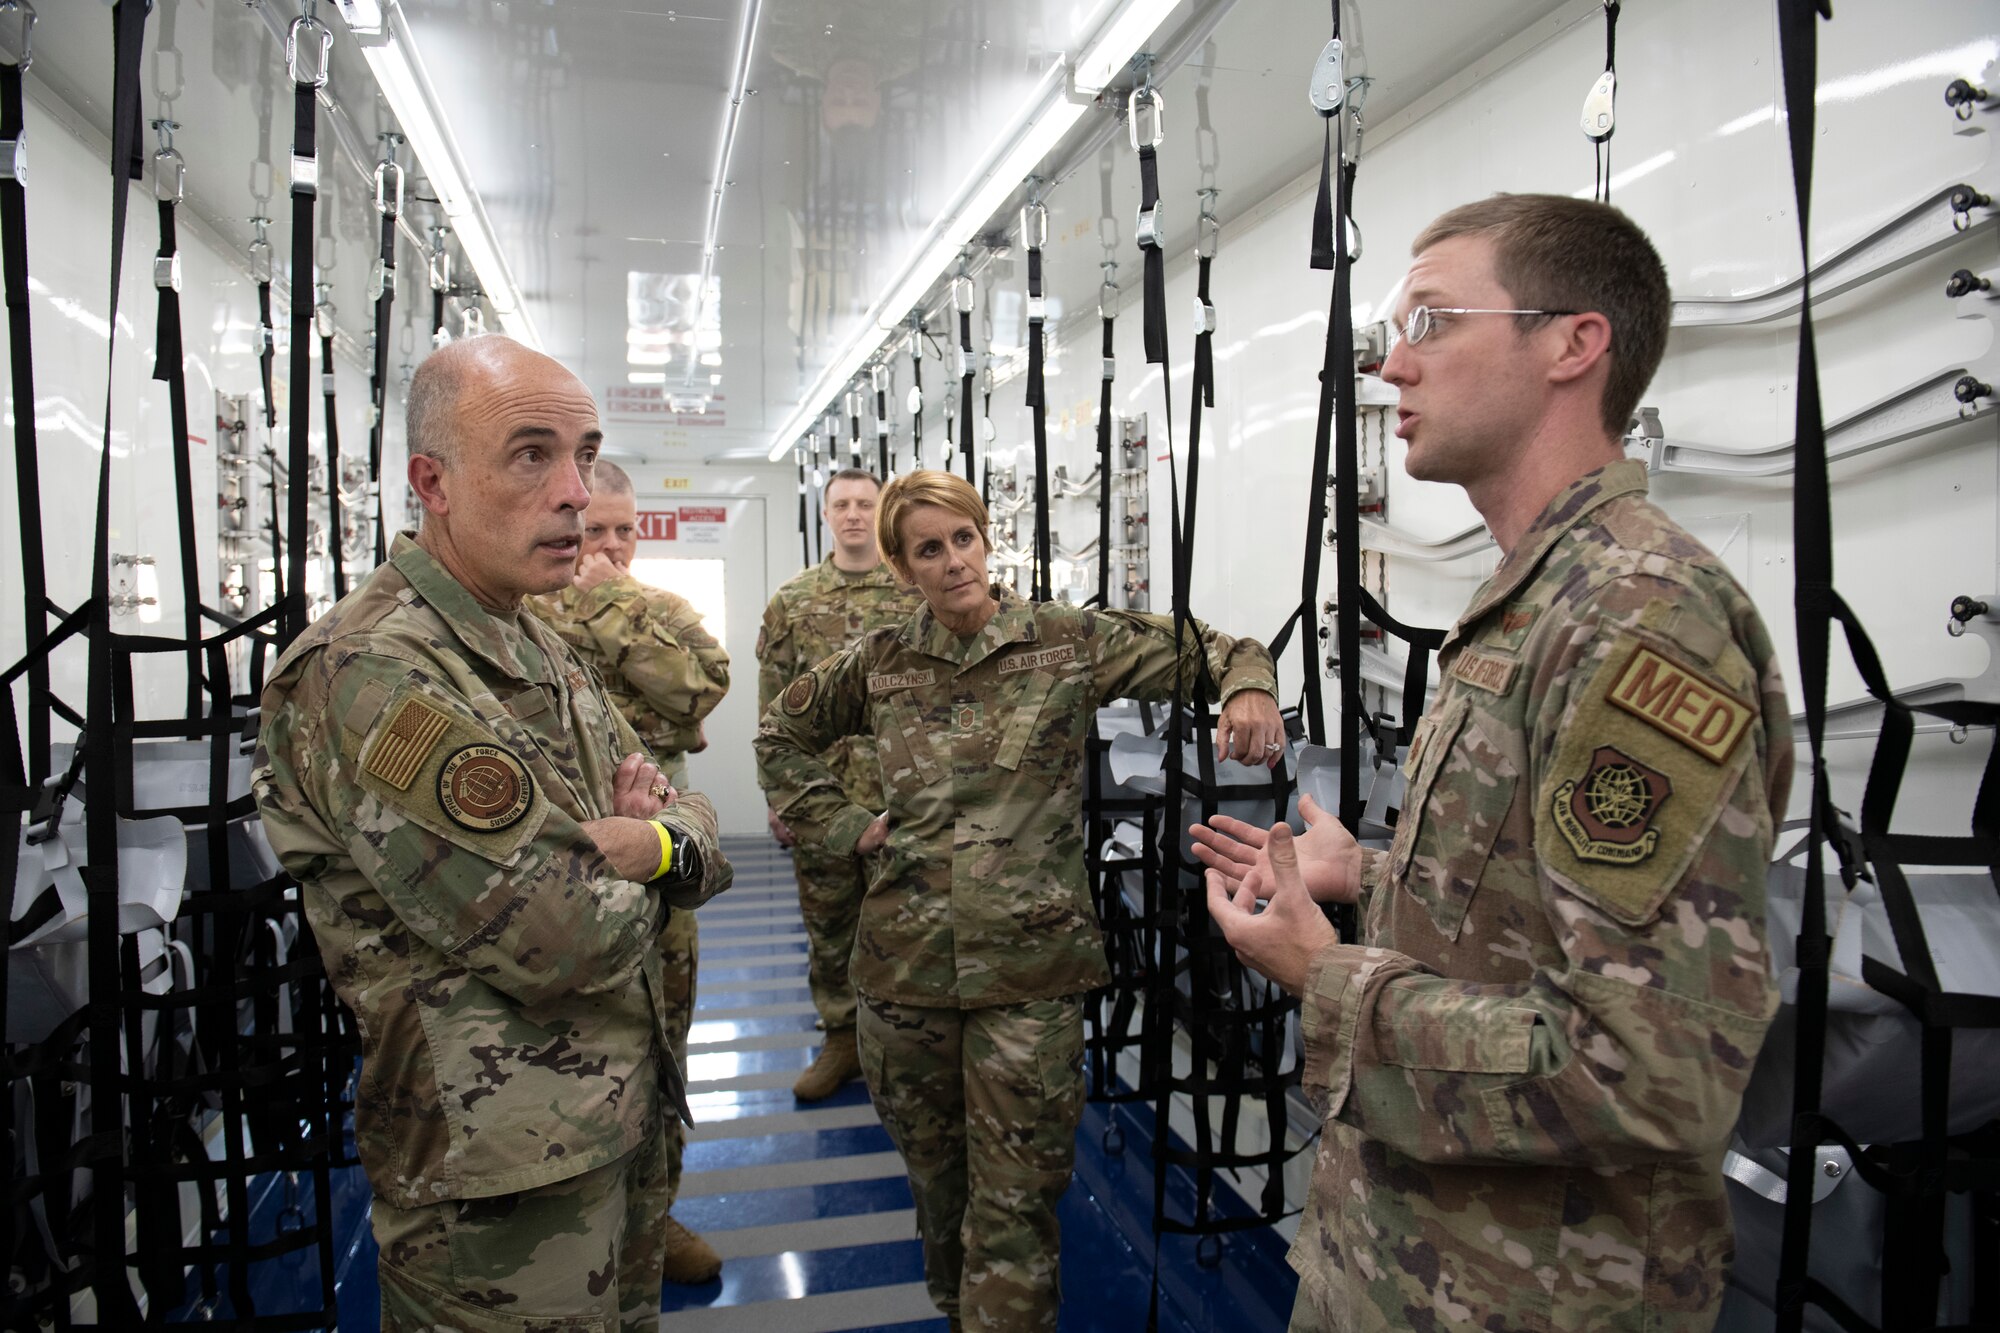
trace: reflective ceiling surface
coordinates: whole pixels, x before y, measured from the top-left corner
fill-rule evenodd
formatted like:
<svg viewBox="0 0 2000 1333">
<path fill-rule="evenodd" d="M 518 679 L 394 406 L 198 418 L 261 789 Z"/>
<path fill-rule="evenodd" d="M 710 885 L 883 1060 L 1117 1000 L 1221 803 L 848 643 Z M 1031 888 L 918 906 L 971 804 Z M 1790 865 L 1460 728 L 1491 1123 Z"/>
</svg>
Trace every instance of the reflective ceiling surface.
<svg viewBox="0 0 2000 1333">
<path fill-rule="evenodd" d="M 634 453 L 760 458 L 805 391 L 860 331 L 864 316 L 1044 74 L 1101 22 L 1108 0 L 403 0 L 403 11 L 545 347 L 582 376 L 618 423 L 613 442 Z M 1167 15 L 1153 49 L 1182 49 L 1187 63 L 1163 77 L 1167 132 L 1160 154 L 1170 256 L 1192 245 L 1198 189 L 1212 188 L 1224 224 L 1318 165 L 1322 128 L 1303 91 L 1328 27 L 1327 6 L 1298 0 L 1184 0 Z M 296 0 L 159 0 L 149 32 L 147 112 L 180 120 L 191 205 L 239 247 L 250 240 L 249 215 L 268 213 L 282 271 L 290 99 L 272 27 L 297 14 Z M 1366 60 L 1368 123 L 1377 126 L 1520 31 L 1590 16 L 1580 0 L 1429 0 L 1424 5 L 1350 4 L 1348 36 Z M 1107 234 L 1135 279 L 1136 161 L 1108 96 L 1047 160 L 1072 167 L 1049 191 L 1051 312 L 1094 309 Z M 43 4 L 35 73 L 108 135 L 109 20 L 102 4 Z M 375 217 L 358 167 L 331 165 L 321 263 L 333 258 L 344 332 L 366 344 L 365 291 Z M 718 227 L 712 331 L 694 328 L 704 233 L 745 3 L 757 4 L 758 26 Z M 389 120 L 351 38 L 323 3 L 338 36 L 329 95 L 364 160 Z M 987 267 L 974 339 L 1019 346 L 1021 266 L 1010 258 Z M 428 321 L 419 265 L 408 255 L 398 316 Z M 417 181 L 409 219 L 418 234 L 429 221 Z M 1017 231 L 1011 208 L 995 219 L 992 234 Z M 402 358 L 422 346 L 404 330 Z"/>
</svg>

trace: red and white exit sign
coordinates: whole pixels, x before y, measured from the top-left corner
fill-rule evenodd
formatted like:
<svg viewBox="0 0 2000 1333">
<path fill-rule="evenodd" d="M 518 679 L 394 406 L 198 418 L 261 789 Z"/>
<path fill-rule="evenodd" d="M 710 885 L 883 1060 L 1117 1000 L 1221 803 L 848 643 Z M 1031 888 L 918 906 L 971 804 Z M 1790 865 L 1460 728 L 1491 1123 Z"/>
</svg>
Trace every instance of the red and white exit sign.
<svg viewBox="0 0 2000 1333">
<path fill-rule="evenodd" d="M 692 541 L 711 543 L 720 540 L 720 530 L 728 521 L 728 512 L 725 506 L 679 506 L 673 510 L 643 511 L 637 514 L 637 536 L 640 540 L 659 541 Z"/>
</svg>

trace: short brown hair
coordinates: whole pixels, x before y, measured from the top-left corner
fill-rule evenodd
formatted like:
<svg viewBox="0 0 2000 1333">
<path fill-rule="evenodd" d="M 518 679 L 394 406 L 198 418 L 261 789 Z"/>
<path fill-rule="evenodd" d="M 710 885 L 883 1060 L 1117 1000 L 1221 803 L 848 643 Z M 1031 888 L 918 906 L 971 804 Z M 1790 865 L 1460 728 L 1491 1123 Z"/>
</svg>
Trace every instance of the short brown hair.
<svg viewBox="0 0 2000 1333">
<path fill-rule="evenodd" d="M 593 493 L 602 493 L 608 496 L 629 496 L 635 494 L 634 484 L 624 469 L 616 464 L 600 457 L 593 463 Z"/>
<path fill-rule="evenodd" d="M 900 520 L 911 508 L 921 505 L 933 505 L 973 520 L 984 542 L 990 522 L 987 508 L 975 488 L 956 474 L 939 470 L 923 469 L 896 478 L 882 492 L 877 514 L 877 536 L 879 548 L 884 558 L 893 562 L 901 557 L 903 547 L 898 529 Z"/>
<path fill-rule="evenodd" d="M 1601 422 L 1615 436 L 1622 436 L 1664 353 L 1671 319 L 1671 298 L 1663 264 L 1646 234 L 1621 211 L 1599 202 L 1545 194 L 1498 194 L 1448 211 L 1423 230 L 1412 245 L 1413 257 L 1454 236 L 1482 236 L 1493 241 L 1496 278 L 1518 308 L 1601 313 L 1610 324 L 1609 374 L 1602 400 Z"/>
<path fill-rule="evenodd" d="M 883 483 L 872 471 L 858 467 L 846 467 L 835 471 L 827 480 L 824 490 L 829 493 L 834 484 L 845 481 L 864 481 L 870 484 L 877 492 L 881 491 Z"/>
</svg>

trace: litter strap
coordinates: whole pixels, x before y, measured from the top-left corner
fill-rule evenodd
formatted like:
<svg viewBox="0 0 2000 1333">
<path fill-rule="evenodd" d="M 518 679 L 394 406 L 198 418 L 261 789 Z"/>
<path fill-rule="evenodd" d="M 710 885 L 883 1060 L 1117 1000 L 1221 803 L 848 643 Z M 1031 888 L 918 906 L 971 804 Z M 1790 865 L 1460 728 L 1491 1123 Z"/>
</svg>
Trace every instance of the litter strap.
<svg viewBox="0 0 2000 1333">
<path fill-rule="evenodd" d="M 1043 315 L 1043 252 L 1039 245 L 1027 249 L 1028 319 L 1028 354 L 1025 402 L 1031 416 L 1035 474 L 1033 601 L 1049 601 L 1052 596 L 1052 548 L 1044 355 L 1045 323 Z M 1100 564 L 1106 554 L 1100 547 Z M 969 401 L 970 375 L 966 380 Z"/>
<path fill-rule="evenodd" d="M 294 612 L 280 622 L 280 647 L 287 645 L 307 627 L 307 609 L 303 595 L 308 554 L 310 447 L 311 396 L 305 391 L 312 377 L 314 290 L 313 239 L 317 173 L 300 172 L 298 163 L 316 163 L 316 86 L 310 82 L 297 82 L 294 91 L 295 116 L 293 148 L 294 174 L 292 185 L 292 262 L 290 278 L 291 338 L 289 352 L 287 507 L 286 527 L 290 537 L 286 585 L 301 596 L 293 602 Z M 328 489 L 337 493 L 337 476 L 327 476 Z M 328 533 L 329 545 L 337 540 L 337 533 Z"/>
</svg>

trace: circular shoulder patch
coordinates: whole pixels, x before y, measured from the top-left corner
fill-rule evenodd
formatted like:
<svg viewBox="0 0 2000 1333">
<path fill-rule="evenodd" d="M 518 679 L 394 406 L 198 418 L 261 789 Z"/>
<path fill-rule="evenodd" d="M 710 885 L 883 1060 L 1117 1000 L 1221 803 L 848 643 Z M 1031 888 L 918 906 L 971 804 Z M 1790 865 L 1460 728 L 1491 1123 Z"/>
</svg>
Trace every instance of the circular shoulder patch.
<svg viewBox="0 0 2000 1333">
<path fill-rule="evenodd" d="M 785 711 L 792 715 L 802 714 L 809 708 L 817 694 L 819 677 L 809 672 L 794 680 L 784 693 L 781 701 Z"/>
<path fill-rule="evenodd" d="M 473 744 L 455 751 L 445 762 L 438 776 L 438 797 L 443 810 L 458 825 L 477 832 L 493 832 L 509 828 L 524 817 L 532 803 L 533 779 L 514 755 L 503 747 L 487 744 Z"/>
</svg>

